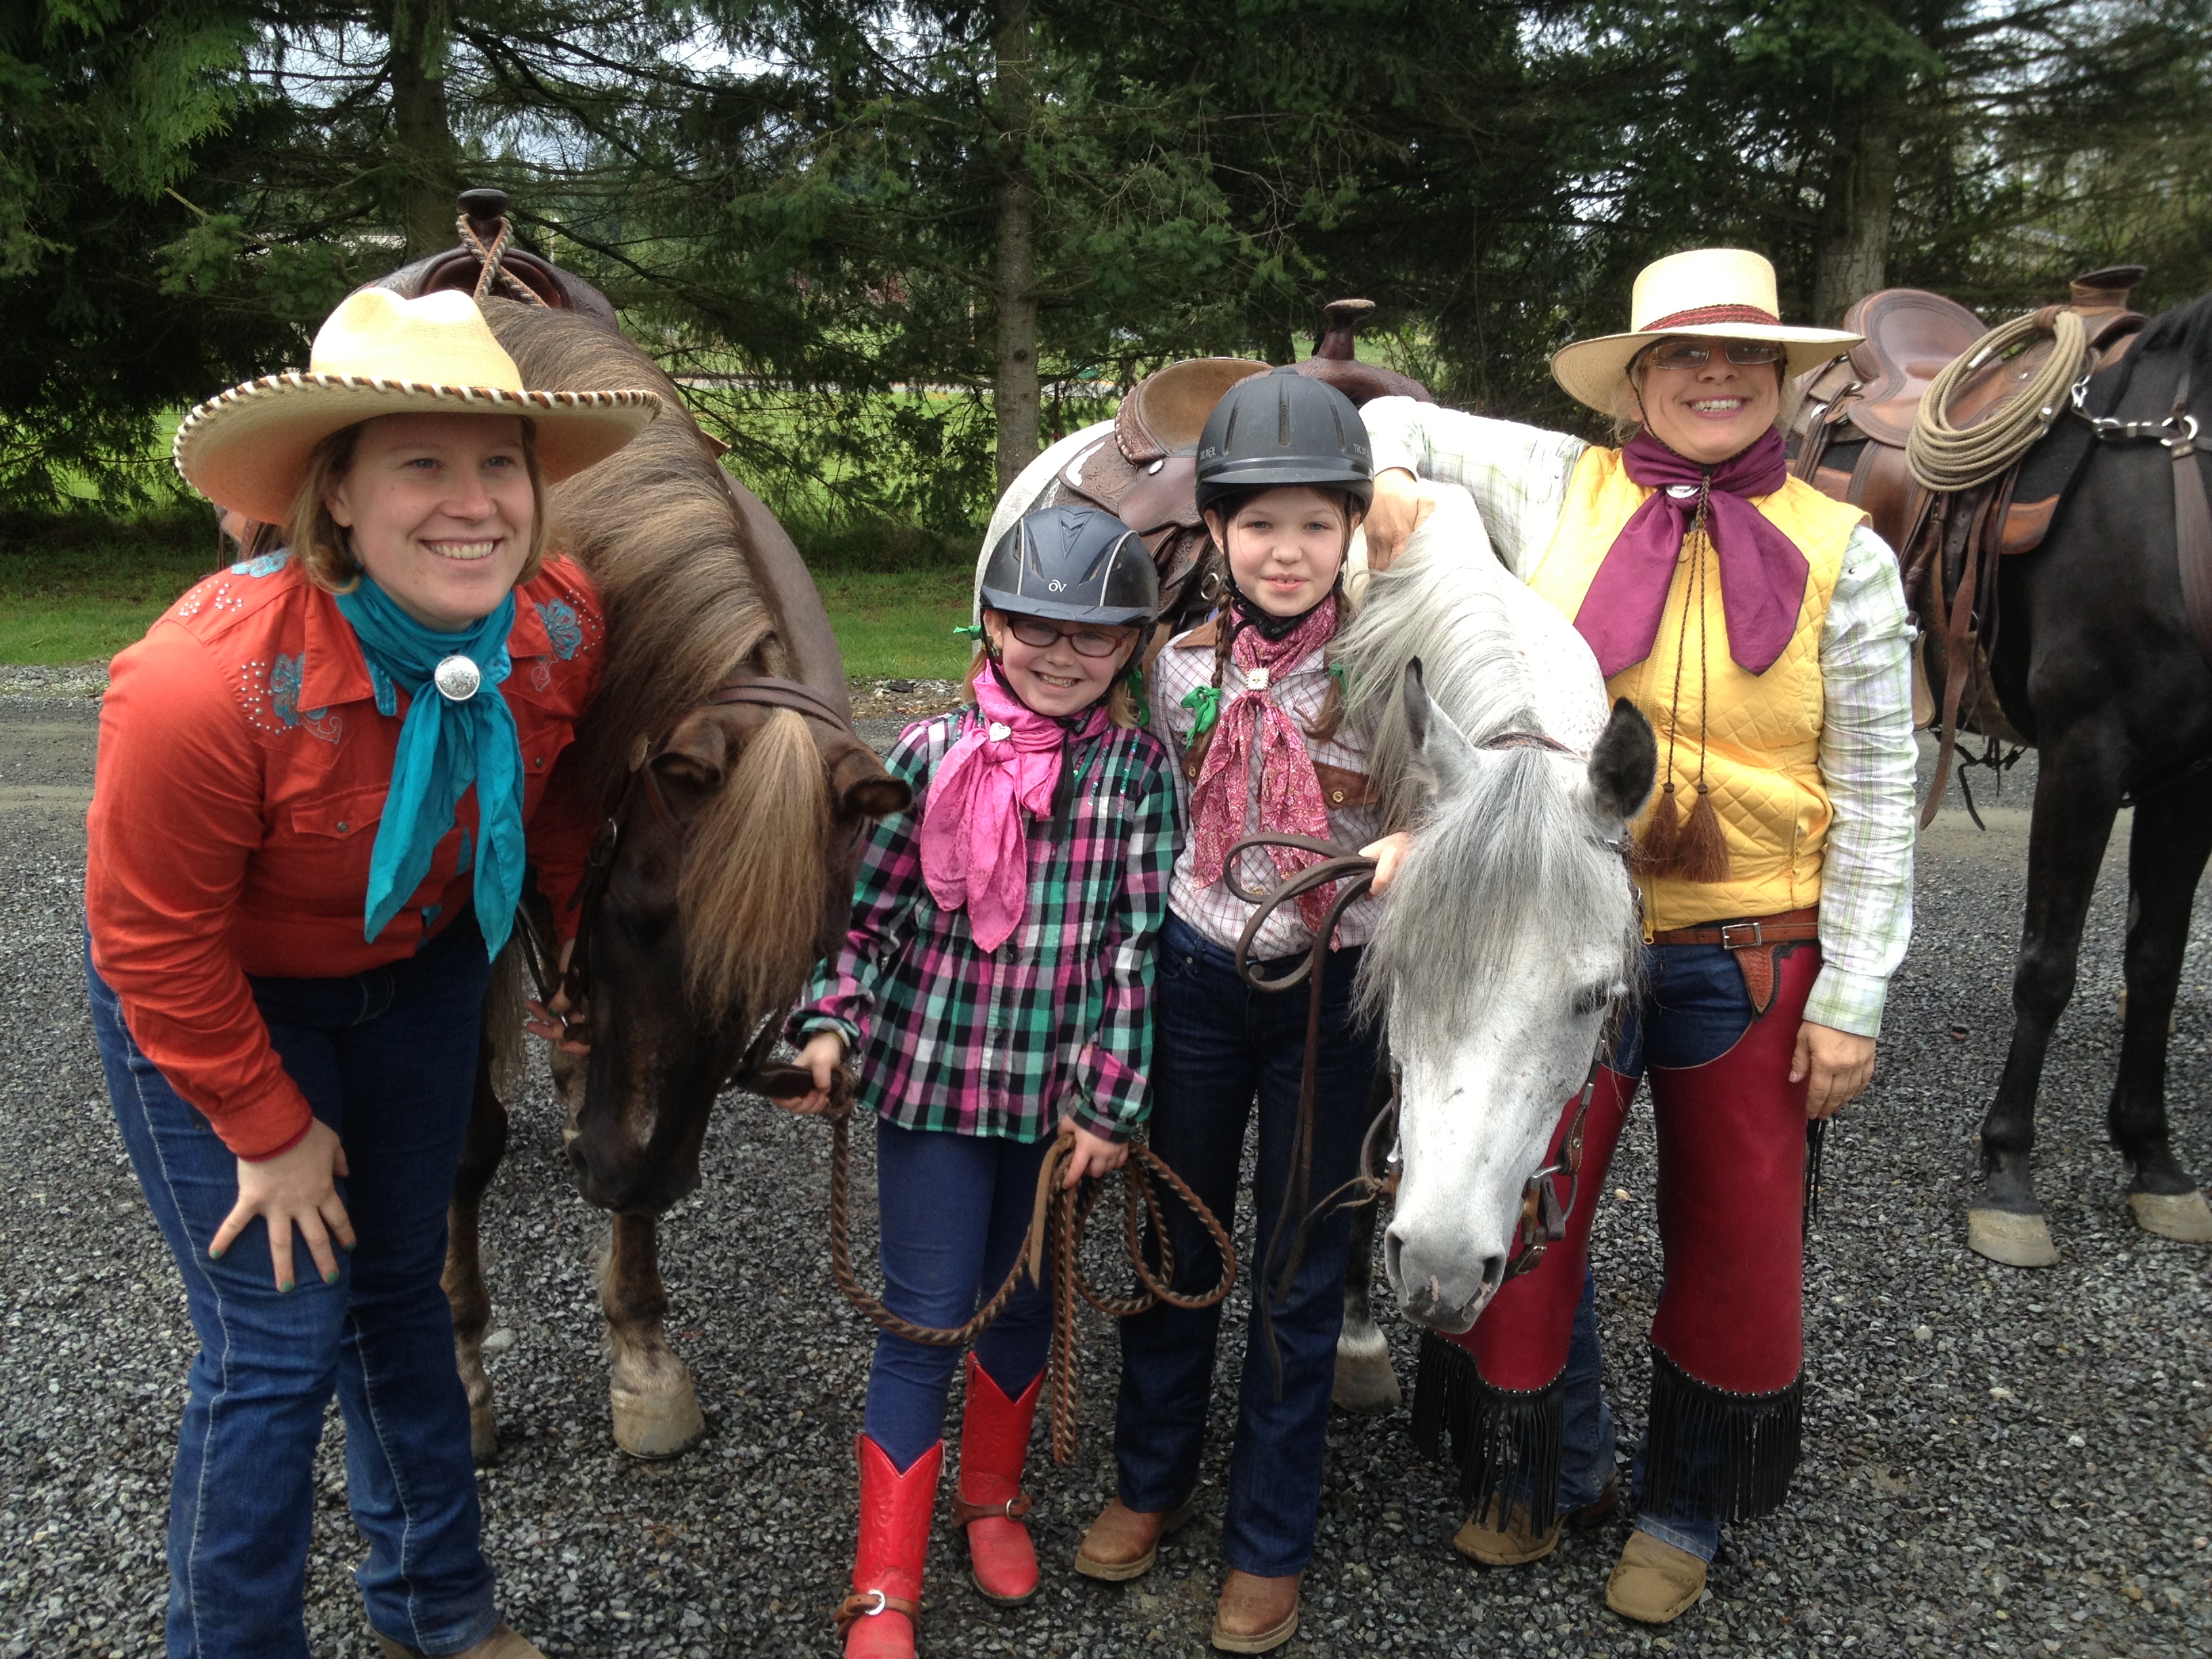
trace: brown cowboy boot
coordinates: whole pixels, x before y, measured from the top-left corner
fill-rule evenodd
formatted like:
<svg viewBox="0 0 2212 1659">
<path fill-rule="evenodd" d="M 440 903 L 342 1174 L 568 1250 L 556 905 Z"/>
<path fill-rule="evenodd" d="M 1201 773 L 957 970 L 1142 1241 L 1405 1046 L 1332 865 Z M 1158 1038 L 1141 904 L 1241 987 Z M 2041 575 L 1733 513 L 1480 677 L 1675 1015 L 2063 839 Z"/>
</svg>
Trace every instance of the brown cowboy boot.
<svg viewBox="0 0 2212 1659">
<path fill-rule="evenodd" d="M 1231 1570 L 1221 1592 L 1212 1629 L 1212 1644 L 1216 1650 L 1237 1654 L 1264 1654 L 1288 1642 L 1297 1632 L 1301 1574 L 1268 1578 Z"/>
<path fill-rule="evenodd" d="M 1615 1510 L 1620 1499 L 1620 1481 L 1616 1474 L 1591 1503 L 1565 1515 L 1556 1515 L 1548 1528 L 1540 1534 L 1533 1528 L 1531 1507 L 1525 1499 L 1514 1499 L 1510 1512 L 1501 1520 L 1505 1495 L 1497 1493 L 1484 1509 L 1471 1515 L 1452 1540 L 1453 1547 L 1462 1554 L 1486 1566 L 1506 1567 L 1530 1564 L 1552 1553 L 1567 1525 L 1580 1530 L 1600 1523 Z"/>
<path fill-rule="evenodd" d="M 1697 1603 L 1706 1585 L 1708 1567 L 1704 1560 L 1639 1530 L 1632 1530 L 1607 1586 L 1606 1604 L 1613 1613 L 1642 1624 L 1668 1624 Z"/>
<path fill-rule="evenodd" d="M 502 1620 L 488 1637 L 457 1656 L 454 1659 L 546 1659 L 540 1650 L 513 1630 Z M 419 1650 L 402 1644 L 378 1632 L 375 1637 L 385 1659 L 425 1659 Z"/>
<path fill-rule="evenodd" d="M 1078 1572 L 1104 1582 L 1122 1582 L 1139 1577 L 1151 1570 L 1156 1561 L 1159 1540 L 1182 1528 L 1192 1516 L 1195 1498 L 1188 1498 L 1164 1512 L 1150 1513 L 1131 1510 L 1116 1496 L 1099 1515 L 1084 1537 L 1074 1563 Z"/>
<path fill-rule="evenodd" d="M 860 1479 L 860 1523 L 851 1595 L 837 1610 L 835 1622 L 844 1640 L 844 1659 L 915 1659 L 915 1625 L 921 1608 L 924 1563 L 943 1457 L 943 1442 L 934 1444 L 902 1474 L 883 1449 L 865 1433 L 855 1439 Z"/>
<path fill-rule="evenodd" d="M 980 1594 L 1001 1605 L 1024 1601 L 1036 1594 L 1040 1575 L 1032 1542 L 1024 1521 L 1031 1502 L 1021 1488 L 1021 1479 L 1042 1382 L 1041 1373 L 1018 1398 L 1009 1399 L 971 1353 L 967 1359 L 967 1387 L 954 1516 L 967 1538 L 971 1560 L 971 1578 Z"/>
</svg>

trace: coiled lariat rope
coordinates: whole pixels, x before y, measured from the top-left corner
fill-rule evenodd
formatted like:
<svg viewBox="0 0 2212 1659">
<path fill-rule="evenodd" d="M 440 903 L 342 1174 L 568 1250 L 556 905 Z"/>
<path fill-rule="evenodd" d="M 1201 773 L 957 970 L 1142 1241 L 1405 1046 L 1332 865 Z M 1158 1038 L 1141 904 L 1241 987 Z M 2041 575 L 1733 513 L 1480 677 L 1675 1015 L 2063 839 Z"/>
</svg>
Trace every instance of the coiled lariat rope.
<svg viewBox="0 0 2212 1659">
<path fill-rule="evenodd" d="M 464 246 L 477 257 L 483 266 L 472 296 L 480 301 L 495 291 L 532 307 L 546 307 L 545 299 L 504 268 L 504 258 L 512 240 L 512 224 L 503 214 L 499 220 L 499 229 L 488 245 L 477 233 L 465 212 L 457 218 L 457 227 Z"/>
<path fill-rule="evenodd" d="M 2090 351 L 2081 316 L 2070 310 L 2051 307 L 2025 315 L 1991 331 L 1938 374 L 1922 398 L 1905 447 L 1908 467 L 1916 482 L 1930 491 L 1947 494 L 1967 489 L 1996 477 L 2038 441 L 2068 404 L 2069 391 L 2085 368 Z M 1960 428 L 1948 419 L 1950 399 L 1989 364 L 2047 333 L 2055 341 L 2051 354 L 2031 380 L 1991 409 L 1984 417 Z"/>
<path fill-rule="evenodd" d="M 832 1129 L 830 1224 L 832 1276 L 848 1300 L 880 1329 L 909 1341 L 933 1346 L 964 1346 L 1000 1316 L 1023 1281 L 1042 1283 L 1048 1242 L 1054 1257 L 1052 1337 L 1048 1367 L 1053 1460 L 1060 1465 L 1073 1461 L 1078 1449 L 1079 1419 L 1077 1297 L 1114 1317 L 1130 1317 L 1163 1304 L 1195 1311 L 1223 1302 L 1233 1285 L 1237 1265 L 1233 1244 L 1219 1221 L 1182 1179 L 1144 1143 L 1129 1143 L 1130 1161 L 1121 1168 L 1126 1251 L 1140 1290 L 1125 1299 L 1095 1291 L 1080 1267 L 1079 1249 L 1102 1188 L 1089 1179 L 1069 1189 L 1059 1181 L 1074 1149 L 1073 1131 L 1062 1130 L 1038 1175 L 1030 1224 L 1015 1263 L 997 1291 L 969 1321 L 951 1329 L 919 1326 L 897 1316 L 861 1286 L 854 1269 L 849 1243 L 850 1126 L 854 1107 L 849 1078 L 841 1070 L 835 1073 L 826 1115 Z M 1154 1178 L 1166 1185 L 1207 1231 L 1224 1265 L 1218 1284 L 1203 1295 L 1183 1296 L 1170 1290 L 1176 1262 Z M 779 1067 L 763 1074 L 767 1091 L 782 1099 L 812 1089 L 811 1075 L 793 1067 Z M 1144 1249 L 1141 1224 L 1150 1221 L 1160 1261 L 1156 1273 Z"/>
</svg>

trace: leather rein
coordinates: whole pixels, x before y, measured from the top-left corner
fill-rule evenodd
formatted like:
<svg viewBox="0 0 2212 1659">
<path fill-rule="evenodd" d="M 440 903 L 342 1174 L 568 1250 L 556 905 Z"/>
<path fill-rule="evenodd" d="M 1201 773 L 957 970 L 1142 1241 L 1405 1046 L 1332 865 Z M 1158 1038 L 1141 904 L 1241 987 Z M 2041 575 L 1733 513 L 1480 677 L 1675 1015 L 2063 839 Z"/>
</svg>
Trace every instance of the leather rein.
<svg viewBox="0 0 2212 1659">
<path fill-rule="evenodd" d="M 541 1002 L 550 1006 L 555 993 L 564 994 L 572 1013 L 563 1024 L 580 1041 L 590 1041 L 586 1012 L 592 981 L 590 945 L 596 914 L 605 896 L 621 844 L 623 826 L 635 797 L 641 792 L 656 817 L 681 841 L 690 833 L 668 801 L 653 763 L 666 752 L 681 715 L 659 739 L 640 745 L 621 795 L 597 833 L 586 856 L 586 878 L 578 896 L 578 928 L 565 970 L 560 968 L 558 951 L 542 933 L 526 905 L 518 908 L 518 933 L 523 942 L 526 965 Z M 742 704 L 793 710 L 859 740 L 848 716 L 801 682 L 773 676 L 741 674 L 726 678 L 686 710 Z M 772 1018 L 763 1023 L 734 1066 L 728 1083 L 760 1077 L 781 1025 Z M 857 833 L 844 862 L 856 861 L 861 840 Z"/>
</svg>

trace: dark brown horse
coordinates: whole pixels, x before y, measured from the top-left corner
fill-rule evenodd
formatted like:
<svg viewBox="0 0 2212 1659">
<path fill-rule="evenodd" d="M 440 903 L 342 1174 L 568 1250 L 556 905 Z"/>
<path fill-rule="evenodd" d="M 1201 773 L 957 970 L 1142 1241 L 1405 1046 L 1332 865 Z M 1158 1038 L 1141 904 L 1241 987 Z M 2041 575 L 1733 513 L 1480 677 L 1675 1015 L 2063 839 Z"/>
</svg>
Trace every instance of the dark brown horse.
<svg viewBox="0 0 2212 1659">
<path fill-rule="evenodd" d="M 528 385 L 555 390 L 617 384 L 659 389 L 663 415 L 626 449 L 550 492 L 550 544 L 577 560 L 592 579 L 607 619 L 605 669 L 573 757 L 603 827 L 583 916 L 589 951 L 589 1061 L 554 1058 L 568 1115 L 567 1149 L 582 1195 L 614 1218 L 598 1279 L 611 1338 L 613 1431 L 623 1449 L 640 1456 L 674 1455 L 704 1430 L 687 1368 L 665 1341 L 656 1218 L 698 1185 L 700 1151 L 715 1096 L 759 1060 L 760 1041 L 797 997 L 812 963 L 842 936 L 849 913 L 853 857 L 865 817 L 903 808 L 908 794 L 853 732 L 841 658 L 819 599 L 791 541 L 760 502 L 726 476 L 666 376 L 617 329 L 604 296 L 543 262 L 510 254 L 483 312 Z M 452 1205 L 446 1279 L 477 1456 L 494 1455 L 497 1435 L 482 1346 L 491 1314 L 477 1257 L 479 1207 L 507 1139 L 501 1086 L 514 1076 L 520 980 L 513 945 L 489 1002 L 474 1114 Z M 487 250 L 499 264 L 505 198 L 474 191 L 463 198 L 475 246 L 426 261 L 386 280 L 404 293 L 475 285 Z"/>
<path fill-rule="evenodd" d="M 2061 412 L 1998 495 L 2031 503 L 2030 532 L 2050 514 L 2040 543 L 2014 553 L 2009 530 L 1987 538 L 2007 550 L 1982 559 L 1995 581 L 1968 582 L 1982 522 L 1954 502 L 1952 538 L 1916 538 L 1899 526 L 1913 514 L 1901 490 L 1877 489 L 1883 418 L 1911 420 L 1911 400 L 1875 404 L 1866 431 L 1828 448 L 1814 477 L 1825 489 L 1869 506 L 1884 535 L 1939 550 L 1913 561 L 1908 594 L 1922 627 L 1933 703 L 1943 708 L 1948 681 L 1976 729 L 2026 741 L 2039 749 L 2026 910 L 2012 992 L 2016 1020 L 2006 1064 L 1979 1133 L 1983 1190 L 1969 1218 L 1969 1243 L 1990 1260 L 2030 1267 L 2057 1261 L 2030 1171 L 2036 1097 L 2051 1031 L 2072 994 L 2085 916 L 2119 807 L 2132 804 L 2123 1051 L 2107 1109 L 2108 1134 L 2130 1168 L 2129 1207 L 2146 1231 L 2185 1240 L 2212 1241 L 2212 1212 L 2170 1143 L 2165 1098 L 2166 1048 L 2195 890 L 2212 847 L 2212 629 L 2193 630 L 2185 586 L 2212 585 L 2212 532 L 2184 533 L 2203 500 L 2195 424 L 2212 418 L 2212 295 L 2150 320 L 2128 349 L 2081 383 L 2075 409 Z M 2141 269 L 2124 268 L 2110 294 L 2093 276 L 2076 284 L 2076 307 L 2107 319 Z M 1900 301 L 1923 321 L 1943 311 L 1975 319 L 1935 296 L 1894 290 L 1853 309 Z M 2031 356 L 1987 371 L 2024 379 Z M 1930 379 L 1948 350 L 1907 378 Z"/>
</svg>

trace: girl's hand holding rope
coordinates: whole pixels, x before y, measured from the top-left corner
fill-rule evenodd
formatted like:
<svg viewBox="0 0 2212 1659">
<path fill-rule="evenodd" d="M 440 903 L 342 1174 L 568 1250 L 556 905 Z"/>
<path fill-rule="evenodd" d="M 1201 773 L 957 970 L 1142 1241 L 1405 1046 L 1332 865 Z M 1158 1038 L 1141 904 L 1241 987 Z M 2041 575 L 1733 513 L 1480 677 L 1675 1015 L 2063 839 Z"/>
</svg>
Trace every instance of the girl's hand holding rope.
<svg viewBox="0 0 2212 1659">
<path fill-rule="evenodd" d="M 530 1034 L 553 1042 L 564 1052 L 581 1055 L 589 1054 L 589 1044 L 575 1036 L 568 1016 L 572 1009 L 565 988 L 566 975 L 575 941 L 572 939 L 562 945 L 559 958 L 557 983 L 550 1000 L 526 1000 L 525 1028 Z"/>
<path fill-rule="evenodd" d="M 796 1115 L 816 1115 L 829 1109 L 834 1078 L 843 1064 L 844 1045 L 842 1037 L 836 1030 L 823 1030 L 812 1035 L 800 1049 L 796 1063 L 798 1068 L 812 1075 L 813 1087 L 807 1092 L 787 1098 L 774 1098 L 780 1108 Z"/>
<path fill-rule="evenodd" d="M 1387 890 L 1411 845 L 1412 836 L 1406 831 L 1398 831 L 1384 836 L 1359 848 L 1359 856 L 1374 860 L 1375 869 L 1369 885 L 1369 892 L 1379 896 Z"/>
<path fill-rule="evenodd" d="M 1081 1125 L 1072 1114 L 1062 1116 L 1059 1127 L 1060 1135 L 1072 1138 L 1072 1149 L 1058 1185 L 1073 1190 L 1086 1175 L 1100 1176 L 1123 1167 L 1128 1160 L 1128 1146 L 1096 1133 Z"/>
</svg>

